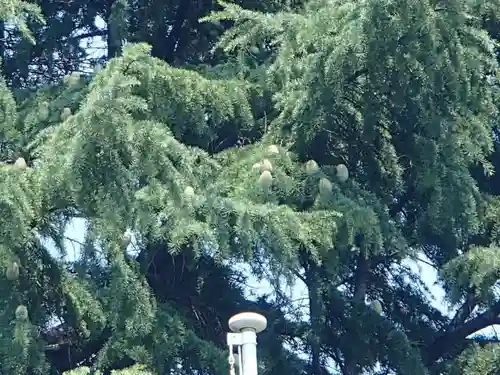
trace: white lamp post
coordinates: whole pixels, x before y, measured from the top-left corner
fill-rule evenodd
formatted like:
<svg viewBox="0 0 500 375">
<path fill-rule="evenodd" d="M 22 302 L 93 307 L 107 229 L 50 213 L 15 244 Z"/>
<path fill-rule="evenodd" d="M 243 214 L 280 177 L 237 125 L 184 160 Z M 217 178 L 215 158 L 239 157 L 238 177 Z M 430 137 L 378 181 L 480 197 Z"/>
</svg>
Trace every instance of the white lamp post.
<svg viewBox="0 0 500 375">
<path fill-rule="evenodd" d="M 227 334 L 227 342 L 229 349 L 229 357 L 231 369 L 231 375 L 235 375 L 234 366 L 234 358 L 233 347 L 237 345 L 240 363 L 239 369 L 240 375 L 258 375 L 257 357 L 256 348 L 257 343 L 256 338 L 256 334 L 265 330 L 267 326 L 267 321 L 265 317 L 259 314 L 250 312 L 246 312 L 235 315 L 229 319 L 229 327 L 232 332 Z"/>
</svg>

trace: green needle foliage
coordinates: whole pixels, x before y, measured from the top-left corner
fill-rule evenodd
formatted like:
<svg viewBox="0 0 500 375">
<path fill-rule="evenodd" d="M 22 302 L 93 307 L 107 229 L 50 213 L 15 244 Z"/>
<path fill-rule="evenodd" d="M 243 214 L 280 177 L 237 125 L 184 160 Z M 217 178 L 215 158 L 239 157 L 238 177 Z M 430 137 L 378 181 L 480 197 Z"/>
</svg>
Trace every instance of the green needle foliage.
<svg viewBox="0 0 500 375">
<path fill-rule="evenodd" d="M 111 6 L 108 49 L 115 51 L 103 68 L 87 74 L 73 72 L 60 81 L 32 89 L 13 89 L 0 81 L 0 270 L 0 373 L 16 375 L 39 374 L 227 374 L 226 321 L 232 314 L 246 310 L 262 311 L 270 321 L 268 331 L 258 335 L 261 374 L 443 374 L 490 375 L 497 365 L 496 339 L 472 334 L 498 322 L 498 201 L 491 176 L 498 165 L 496 56 L 494 34 L 488 23 L 498 9 L 496 2 L 436 2 L 405 0 L 343 2 L 319 0 L 297 3 L 272 1 L 251 9 L 224 2 L 217 12 L 203 11 L 205 26 L 225 29 L 210 59 L 206 42 L 183 63 L 161 60 L 157 45 L 122 43 L 145 10 L 159 5 L 119 0 Z M 452 314 L 437 310 L 420 275 L 407 262 L 423 257 L 436 269 Z M 270 283 L 274 294 L 253 300 L 244 295 L 249 286 L 235 264 L 247 265 L 253 275 Z M 0 3 L 0 16 L 25 28 L 24 17 L 38 8 L 19 2 Z M 299 281 L 308 293 L 306 318 L 297 311 L 286 286 Z M 67 228 L 78 219 L 85 224 L 84 240 L 67 239 Z M 68 242 L 78 243 L 81 253 L 77 259 L 68 259 Z"/>
</svg>

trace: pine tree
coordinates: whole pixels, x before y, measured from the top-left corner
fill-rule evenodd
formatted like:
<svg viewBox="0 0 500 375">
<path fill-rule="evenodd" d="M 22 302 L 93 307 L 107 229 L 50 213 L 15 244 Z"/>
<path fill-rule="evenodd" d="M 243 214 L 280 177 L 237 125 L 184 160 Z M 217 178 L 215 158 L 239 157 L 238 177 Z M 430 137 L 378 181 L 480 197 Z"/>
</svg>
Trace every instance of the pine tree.
<svg viewBox="0 0 500 375">
<path fill-rule="evenodd" d="M 488 158 L 493 148 L 492 132 L 496 113 L 496 90 L 491 80 L 497 69 L 494 44 L 482 24 L 484 8 L 494 13 L 494 4 L 449 3 L 442 7 L 431 2 L 345 3 L 311 1 L 300 11 L 269 15 L 243 9 L 226 3 L 223 10 L 206 20 L 235 20 L 236 26 L 223 35 L 220 45 L 226 52 L 241 55 L 245 65 L 252 58 L 245 52 L 264 44 L 273 46 L 275 57 L 266 69 L 268 80 L 264 83 L 273 93 L 279 115 L 271 125 L 271 135 L 278 139 L 286 139 L 302 160 L 313 159 L 320 165 L 345 164 L 354 180 L 348 191 L 341 188 L 332 206 L 343 215 L 328 267 L 306 260 L 302 266 L 311 298 L 310 309 L 313 331 L 320 336 L 309 340 L 313 358 L 313 374 L 323 373 L 322 364 L 326 346 L 344 374 L 358 374 L 379 364 L 398 373 L 439 373 L 467 344 L 466 336 L 495 322 L 498 314 L 493 291 L 497 273 L 494 265 L 485 261 L 496 255 L 495 239 L 488 235 L 486 246 L 474 247 L 474 242 L 486 228 L 491 228 L 494 212 L 487 214 L 490 201 L 478 188 L 469 170 L 478 164 L 488 173 L 492 171 Z M 414 257 L 422 251 L 441 272 L 446 285 L 453 285 L 459 292 L 450 292 L 450 302 L 456 306 L 469 298 L 452 321 L 433 308 L 418 287 L 419 279 L 399 264 L 402 257 Z M 366 298 L 382 302 L 384 317 L 381 321 L 365 310 Z M 347 207 L 339 198 L 346 193 L 354 204 Z M 478 298 L 478 292 L 468 288 L 479 284 L 484 297 Z M 471 312 L 477 305 L 485 313 L 475 317 Z"/>
<path fill-rule="evenodd" d="M 271 326 L 260 338 L 262 374 L 328 374 L 331 362 L 344 374 L 379 373 L 430 374 L 447 373 L 488 374 L 497 364 L 495 345 L 468 335 L 497 321 L 499 310 L 494 288 L 498 273 L 496 263 L 486 261 L 497 256 L 497 198 L 477 182 L 477 170 L 490 173 L 495 165 L 492 155 L 497 104 L 495 44 L 480 21 L 496 4 L 450 2 L 444 8 L 427 1 L 342 2 L 316 0 L 294 8 L 274 1 L 262 5 L 267 14 L 229 4 L 207 20 L 235 22 L 219 42 L 227 57 L 216 67 L 176 68 L 151 55 L 155 47 L 133 43 L 91 76 L 69 75 L 60 83 L 13 95 L 3 82 L 0 91 L 2 120 L 0 229 L 2 307 L 0 317 L 0 372 L 9 374 L 86 373 L 115 369 L 119 373 L 227 374 L 224 321 L 232 314 L 247 309 L 264 312 Z M 439 269 L 449 302 L 459 310 L 452 319 L 434 308 L 422 288 L 423 280 L 401 262 L 422 253 Z M 65 255 L 65 227 L 76 218 L 85 218 L 87 229 L 81 258 L 69 263 L 56 258 L 48 249 L 48 239 Z M 245 280 L 230 265 L 245 262 L 254 274 L 272 282 L 279 299 L 252 301 L 244 297 Z M 292 319 L 283 281 L 301 280 L 308 288 L 310 320 Z M 0 12 L 6 20 L 22 14 L 24 2 Z M 282 346 L 286 341 L 311 355 L 306 362 Z M 244 134 L 253 135 L 249 145 L 235 142 Z M 139 255 L 129 254 L 131 232 Z"/>
<path fill-rule="evenodd" d="M 251 168 L 256 160 L 268 152 L 263 147 L 241 154 L 238 161 L 241 168 L 231 173 L 243 173 L 241 183 L 253 185 L 250 194 L 220 178 L 221 172 L 236 160 L 232 152 L 212 158 L 200 149 L 182 144 L 172 134 L 189 132 L 202 138 L 208 131 L 206 114 L 210 113 L 210 123 L 216 125 L 228 119 L 249 124 L 252 116 L 246 97 L 248 89 L 243 82 L 208 80 L 197 73 L 170 68 L 160 61 L 148 56 L 147 47 L 139 45 L 126 48 L 123 57 L 112 60 L 87 84 L 84 77 L 71 76 L 62 87 L 45 88 L 21 102 L 19 119 L 6 119 L 5 128 L 17 130 L 20 139 L 11 136 L 13 153 L 26 153 L 27 165 L 21 168 L 16 165 L 5 165 L 5 218 L 6 270 L 16 261 L 21 270 L 18 280 L 3 280 L 12 289 L 12 282 L 20 284 L 10 311 L 22 307 L 27 315 L 21 319 L 26 328 L 45 327 L 56 314 L 74 329 L 71 338 L 83 345 L 108 333 L 94 365 L 108 369 L 124 357 L 162 371 L 175 367 L 184 354 L 194 350 L 201 358 L 190 356 L 192 363 L 184 363 L 184 369 L 191 367 L 225 373 L 227 365 L 221 351 L 209 346 L 184 325 L 182 313 L 165 302 L 160 306 L 152 297 L 144 276 L 136 266 L 130 264 L 123 248 L 123 233 L 128 229 L 148 238 L 149 243 L 155 240 L 167 241 L 173 254 L 190 244 L 196 257 L 215 251 L 219 259 L 230 256 L 241 258 L 245 256 L 235 249 L 236 241 L 253 241 L 263 234 L 278 245 L 292 246 L 289 235 L 294 234 L 293 241 L 300 241 L 321 248 L 331 243 L 330 232 L 335 215 L 322 211 L 298 214 L 291 208 L 268 201 L 278 199 L 279 188 L 274 192 L 259 185 L 259 175 Z M 79 272 L 55 261 L 39 239 L 50 237 L 60 246 L 66 222 L 75 217 L 84 217 L 88 220 L 87 261 L 102 269 L 99 277 L 91 277 L 89 264 L 81 263 Z M 286 175 L 286 168 L 292 168 L 289 157 L 283 153 L 275 166 L 277 181 L 282 180 L 284 192 L 293 191 L 298 182 Z M 20 360 L 11 356 L 15 362 L 26 365 L 36 357 Z M 248 207 L 245 201 L 254 195 L 255 204 Z M 9 373 L 24 373 L 27 369 L 8 369 Z M 294 233 L 285 224 L 293 223 L 299 230 Z M 12 97 L 7 108 L 16 114 Z M 228 236 L 227 224 L 237 231 Z M 46 366 L 35 366 L 36 371 L 46 371 Z M 54 292 L 40 299 L 50 287 Z M 33 337 L 34 345 L 44 345 Z M 289 259 L 286 255 L 276 252 L 283 259 Z M 40 349 L 33 352 L 42 358 Z M 29 143 L 22 135 L 29 135 Z M 254 229 L 252 221 L 259 223 Z"/>
</svg>

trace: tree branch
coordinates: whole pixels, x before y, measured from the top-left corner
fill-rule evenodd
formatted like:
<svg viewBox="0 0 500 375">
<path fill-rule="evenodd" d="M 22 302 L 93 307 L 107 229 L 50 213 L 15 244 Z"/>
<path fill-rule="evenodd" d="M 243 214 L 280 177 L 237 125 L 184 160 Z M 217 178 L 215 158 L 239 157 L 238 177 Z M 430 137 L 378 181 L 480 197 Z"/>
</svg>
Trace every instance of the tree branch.
<svg viewBox="0 0 500 375">
<path fill-rule="evenodd" d="M 426 364 L 430 366 L 431 365 L 444 356 L 452 352 L 463 343 L 467 336 L 487 327 L 496 324 L 500 324 L 500 302 L 496 302 L 490 309 L 470 320 L 458 326 L 447 331 L 437 338 L 432 344 L 428 346 L 427 351 Z"/>
<path fill-rule="evenodd" d="M 355 273 L 355 282 L 354 299 L 359 302 L 364 302 L 366 294 L 367 286 L 367 279 L 370 267 L 370 263 L 368 258 L 364 251 L 361 250 L 358 256 L 357 265 Z"/>
<path fill-rule="evenodd" d="M 500 343 L 500 339 L 498 338 L 482 338 L 474 337 L 476 338 L 471 338 L 466 340 L 467 342 L 479 344 L 480 346 L 484 346 L 490 344 L 498 344 Z"/>
<path fill-rule="evenodd" d="M 459 326 L 459 325 L 464 323 L 471 314 L 475 307 L 477 303 L 477 299 L 473 291 L 470 291 L 465 302 L 458 310 L 450 323 L 450 327 L 454 328 Z"/>
</svg>

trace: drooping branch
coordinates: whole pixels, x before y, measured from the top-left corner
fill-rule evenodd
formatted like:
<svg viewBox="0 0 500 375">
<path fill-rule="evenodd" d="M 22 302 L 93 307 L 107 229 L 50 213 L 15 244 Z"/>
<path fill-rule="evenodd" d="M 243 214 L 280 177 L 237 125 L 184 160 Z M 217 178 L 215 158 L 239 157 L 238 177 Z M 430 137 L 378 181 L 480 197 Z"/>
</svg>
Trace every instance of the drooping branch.
<svg viewBox="0 0 500 375">
<path fill-rule="evenodd" d="M 495 324 L 500 324 L 500 302 L 497 302 L 488 310 L 472 319 L 469 320 L 458 326 L 447 331 L 438 337 L 427 349 L 426 364 L 430 366 L 442 357 L 454 352 L 459 347 L 468 336 L 480 330 Z"/>
</svg>

